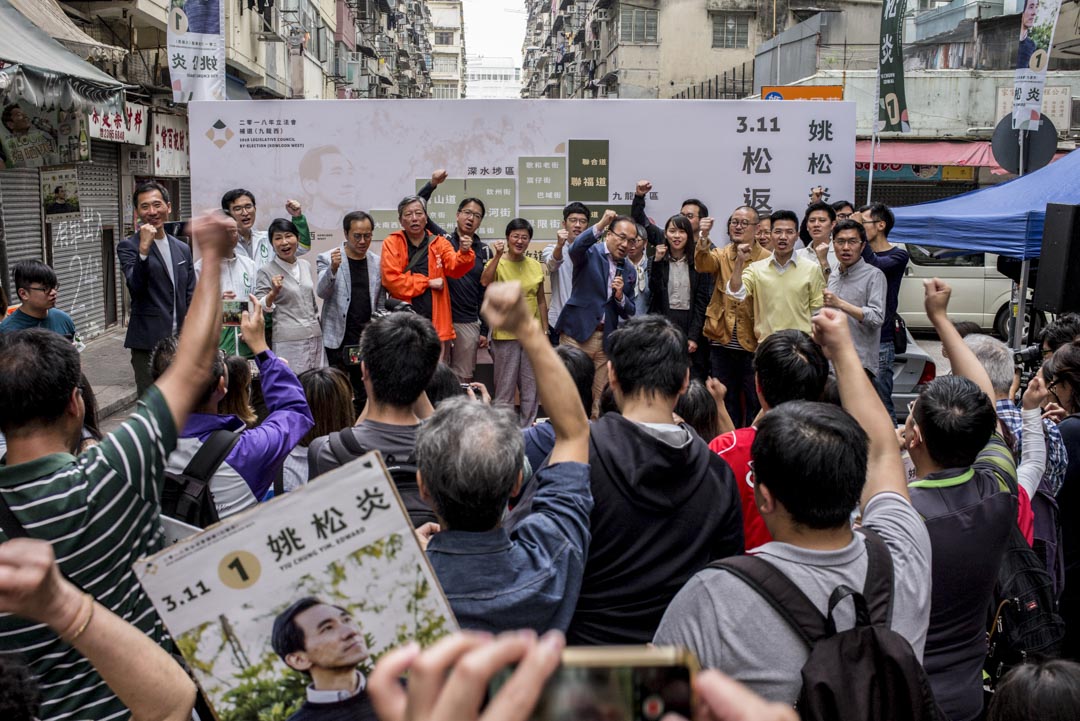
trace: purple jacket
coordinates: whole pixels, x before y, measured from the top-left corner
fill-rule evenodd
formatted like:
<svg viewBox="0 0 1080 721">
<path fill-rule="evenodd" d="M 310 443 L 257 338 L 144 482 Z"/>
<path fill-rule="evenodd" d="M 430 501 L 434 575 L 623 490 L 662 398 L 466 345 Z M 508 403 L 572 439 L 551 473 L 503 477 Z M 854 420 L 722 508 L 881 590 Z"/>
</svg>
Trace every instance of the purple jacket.
<svg viewBox="0 0 1080 721">
<path fill-rule="evenodd" d="M 260 374 L 262 390 L 269 415 L 259 426 L 243 431 L 239 440 L 226 458 L 222 468 L 229 466 L 245 481 L 256 499 L 262 499 L 271 486 L 287 455 L 315 424 L 302 387 L 295 373 L 270 350 L 256 356 Z M 178 449 L 192 445 L 191 455 L 212 432 L 221 429 L 237 430 L 244 427 L 243 421 L 234 415 L 192 413 L 179 437 Z M 184 439 L 198 440 L 196 444 L 184 443 Z M 186 459 L 178 458 L 177 463 L 186 463 Z"/>
</svg>

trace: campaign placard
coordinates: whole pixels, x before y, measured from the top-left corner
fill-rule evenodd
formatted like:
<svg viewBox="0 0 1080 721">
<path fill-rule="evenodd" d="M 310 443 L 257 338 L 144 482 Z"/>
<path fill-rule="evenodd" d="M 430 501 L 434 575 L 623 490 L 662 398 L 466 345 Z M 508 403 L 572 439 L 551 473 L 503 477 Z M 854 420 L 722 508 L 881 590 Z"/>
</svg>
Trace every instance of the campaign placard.
<svg viewBox="0 0 1080 721">
<path fill-rule="evenodd" d="M 305 486 L 244 513 L 234 515 L 134 565 L 137 576 L 221 721 L 255 718 L 286 718 L 302 704 L 310 678 L 289 667 L 271 648 L 271 634 L 276 617 L 305 597 L 342 610 L 358 628 L 363 645 L 350 648 L 360 671 L 367 672 L 382 653 L 412 639 L 426 645 L 457 629 L 456 621 L 413 530 L 402 503 L 378 453 L 369 453 Z"/>
</svg>

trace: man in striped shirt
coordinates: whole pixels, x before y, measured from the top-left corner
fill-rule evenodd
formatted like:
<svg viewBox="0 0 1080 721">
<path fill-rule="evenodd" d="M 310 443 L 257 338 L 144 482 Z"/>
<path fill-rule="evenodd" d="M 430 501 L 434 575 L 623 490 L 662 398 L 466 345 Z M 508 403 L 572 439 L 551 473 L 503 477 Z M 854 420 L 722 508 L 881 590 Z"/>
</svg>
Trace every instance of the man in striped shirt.
<svg viewBox="0 0 1080 721">
<path fill-rule="evenodd" d="M 205 272 L 197 285 L 173 366 L 142 397 L 134 414 L 99 445 L 76 457 L 85 407 L 78 387 L 80 360 L 73 346 L 55 333 L 34 329 L 3 335 L 0 342 L 0 429 L 8 439 L 6 465 L 0 466 L 0 540 L 22 535 L 51 542 L 62 573 L 96 600 L 164 646 L 170 643 L 162 624 L 130 568 L 135 560 L 162 549 L 165 540 L 158 520 L 164 461 L 176 445 L 176 428 L 182 427 L 210 376 L 221 325 L 220 261 L 226 236 L 223 220 L 209 217 L 195 221 Z M 0 653 L 21 655 L 36 676 L 43 694 L 41 719 L 120 719 L 131 715 L 86 659 L 45 626 L 0 613 Z"/>
</svg>

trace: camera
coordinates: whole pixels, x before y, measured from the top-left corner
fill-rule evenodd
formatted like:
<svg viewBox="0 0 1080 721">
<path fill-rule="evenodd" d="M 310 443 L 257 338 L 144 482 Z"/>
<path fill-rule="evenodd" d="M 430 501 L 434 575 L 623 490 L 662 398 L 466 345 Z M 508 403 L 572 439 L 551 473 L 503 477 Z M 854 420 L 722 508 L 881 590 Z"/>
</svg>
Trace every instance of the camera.
<svg viewBox="0 0 1080 721">
<path fill-rule="evenodd" d="M 1014 363 L 1018 369 L 1036 371 L 1041 365 L 1043 358 L 1042 347 L 1036 343 L 1014 353 Z"/>
</svg>

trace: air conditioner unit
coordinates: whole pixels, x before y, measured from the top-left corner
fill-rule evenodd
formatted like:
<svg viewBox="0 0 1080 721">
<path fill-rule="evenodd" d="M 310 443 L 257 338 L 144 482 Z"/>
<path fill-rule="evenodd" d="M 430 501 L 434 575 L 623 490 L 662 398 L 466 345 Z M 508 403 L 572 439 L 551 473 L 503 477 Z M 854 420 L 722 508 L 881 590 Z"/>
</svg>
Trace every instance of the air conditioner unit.
<svg viewBox="0 0 1080 721">
<path fill-rule="evenodd" d="M 594 18 L 598 21 L 603 22 L 607 22 L 609 19 L 609 12 L 607 8 L 603 8 L 594 10 Z"/>
</svg>

